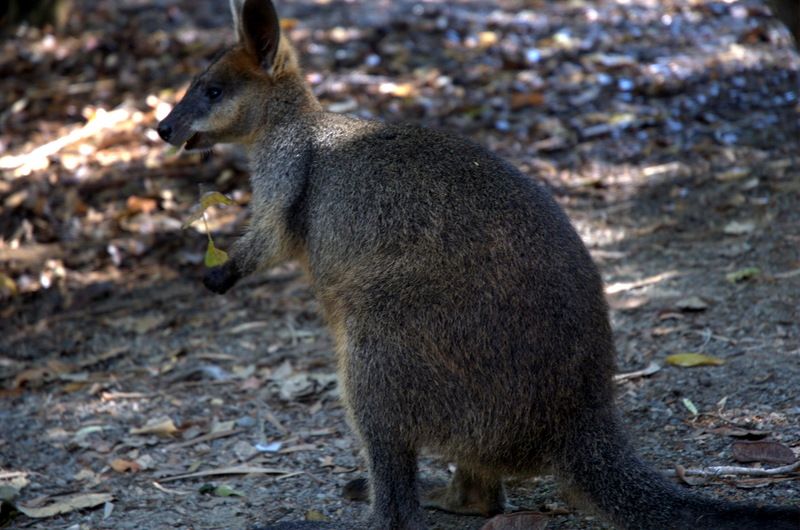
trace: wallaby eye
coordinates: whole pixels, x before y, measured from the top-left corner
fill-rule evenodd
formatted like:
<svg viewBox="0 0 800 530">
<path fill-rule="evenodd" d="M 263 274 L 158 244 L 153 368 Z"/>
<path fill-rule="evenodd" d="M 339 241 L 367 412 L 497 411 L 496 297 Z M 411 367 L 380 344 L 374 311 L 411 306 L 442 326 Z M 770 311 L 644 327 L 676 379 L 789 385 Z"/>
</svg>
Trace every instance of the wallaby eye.
<svg viewBox="0 0 800 530">
<path fill-rule="evenodd" d="M 212 86 L 205 89 L 205 98 L 209 101 L 213 101 L 218 99 L 222 94 L 222 90 L 218 87 Z"/>
</svg>

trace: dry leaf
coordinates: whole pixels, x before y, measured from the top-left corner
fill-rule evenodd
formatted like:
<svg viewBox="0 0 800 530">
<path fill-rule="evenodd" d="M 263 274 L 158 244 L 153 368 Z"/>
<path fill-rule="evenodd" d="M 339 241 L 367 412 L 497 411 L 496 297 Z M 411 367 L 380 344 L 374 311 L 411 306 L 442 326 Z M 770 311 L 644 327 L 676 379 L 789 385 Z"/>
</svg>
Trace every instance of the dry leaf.
<svg viewBox="0 0 800 530">
<path fill-rule="evenodd" d="M 547 525 L 550 519 L 549 515 L 542 512 L 526 511 L 509 514 L 498 515 L 492 518 L 482 526 L 481 530 L 537 530 L 544 529 Z"/>
<path fill-rule="evenodd" d="M 20 388 L 24 386 L 37 386 L 52 379 L 57 375 L 71 372 L 75 367 L 72 365 L 56 359 L 50 359 L 45 367 L 32 368 L 24 370 L 18 374 L 14 379 L 14 388 Z"/>
<path fill-rule="evenodd" d="M 739 462 L 765 462 L 781 464 L 791 464 L 797 461 L 797 458 L 792 450 L 788 447 L 777 442 L 769 441 L 735 441 L 731 446 L 732 453 L 735 460 Z"/>
<path fill-rule="evenodd" d="M 732 221 L 725 226 L 723 230 L 725 234 L 732 235 L 742 235 L 750 233 L 754 231 L 756 227 L 756 223 L 753 221 Z"/>
<path fill-rule="evenodd" d="M 130 472 L 134 473 L 138 472 L 140 468 L 139 464 L 133 461 L 129 461 L 121 458 L 117 458 L 108 463 L 114 470 L 120 473 Z"/>
<path fill-rule="evenodd" d="M 168 436 L 176 433 L 179 431 L 170 418 L 163 418 L 162 419 L 158 419 L 140 428 L 134 428 L 130 429 L 129 433 L 135 435 L 152 434 Z"/>
<path fill-rule="evenodd" d="M 739 180 L 744 178 L 751 174 L 752 170 L 747 167 L 733 167 L 726 170 L 717 172 L 715 173 L 714 178 L 719 181 L 726 181 Z"/>
<path fill-rule="evenodd" d="M 12 297 L 18 295 L 18 289 L 14 280 L 10 277 L 5 274 L 0 273 L 0 297 L 4 296 L 8 296 Z"/>
<path fill-rule="evenodd" d="M 724 426 L 706 430 L 704 432 L 716 434 L 723 436 L 727 436 L 752 439 L 755 440 L 764 438 L 770 435 L 770 431 L 763 431 L 734 426 Z"/>
<path fill-rule="evenodd" d="M 678 301 L 675 306 L 683 311 L 701 311 L 707 309 L 708 305 L 705 301 L 700 298 L 696 296 L 692 296 Z"/>
<path fill-rule="evenodd" d="M 510 106 L 513 110 L 518 110 L 525 107 L 538 106 L 545 103 L 545 95 L 541 92 L 527 92 L 525 93 L 516 93 L 511 95 Z"/>
<path fill-rule="evenodd" d="M 691 353 L 683 353 L 670 356 L 665 359 L 668 363 L 676 366 L 687 367 L 718 365 L 724 364 L 727 360 L 701 354 Z"/>
<path fill-rule="evenodd" d="M 126 201 L 126 207 L 129 212 L 134 213 L 143 212 L 141 213 L 149 214 L 158 207 L 156 200 L 149 198 L 144 198 L 130 195 Z"/>
<path fill-rule="evenodd" d="M 293 474 L 293 471 L 274 468 L 246 465 L 240 465 L 238 466 L 226 467 L 207 471 L 187 473 L 162 478 L 161 482 L 211 476 L 226 475 L 251 474 L 275 474 L 282 475 Z"/>
<path fill-rule="evenodd" d="M 70 512 L 74 510 L 92 508 L 113 500 L 115 496 L 108 494 L 103 494 L 91 493 L 64 497 L 52 498 L 53 502 L 42 507 L 28 507 L 20 505 L 16 508 L 26 515 L 33 518 L 44 518 Z"/>
</svg>

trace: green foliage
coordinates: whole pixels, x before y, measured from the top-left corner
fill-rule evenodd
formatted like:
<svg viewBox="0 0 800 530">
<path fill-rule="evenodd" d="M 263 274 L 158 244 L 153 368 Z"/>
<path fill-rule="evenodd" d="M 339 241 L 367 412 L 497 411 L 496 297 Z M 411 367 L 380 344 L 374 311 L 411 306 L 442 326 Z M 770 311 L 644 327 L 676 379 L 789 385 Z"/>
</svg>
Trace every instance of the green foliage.
<svg viewBox="0 0 800 530">
<path fill-rule="evenodd" d="M 221 265 L 227 261 L 228 257 L 226 252 L 217 248 L 214 243 L 210 233 L 205 215 L 205 211 L 212 206 L 220 204 L 231 205 L 236 202 L 218 192 L 214 191 L 205 193 L 200 199 L 199 203 L 192 208 L 189 215 L 182 226 L 184 230 L 197 220 L 202 218 L 208 238 L 208 244 L 205 259 L 205 265 L 208 267 L 213 267 Z"/>
</svg>

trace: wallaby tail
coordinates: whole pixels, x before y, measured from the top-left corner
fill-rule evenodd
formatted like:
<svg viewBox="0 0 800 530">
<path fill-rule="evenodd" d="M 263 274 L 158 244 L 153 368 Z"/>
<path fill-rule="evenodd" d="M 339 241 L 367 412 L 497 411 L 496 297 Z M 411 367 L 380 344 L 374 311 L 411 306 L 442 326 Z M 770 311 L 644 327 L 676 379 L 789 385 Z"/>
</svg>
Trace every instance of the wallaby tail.
<svg viewBox="0 0 800 530">
<path fill-rule="evenodd" d="M 727 502 L 696 496 L 670 480 L 640 458 L 629 442 L 625 430 L 615 412 L 610 411 L 601 428 L 597 416 L 592 419 L 593 427 L 573 431 L 580 440 L 574 440 L 565 447 L 580 448 L 565 455 L 562 467 L 562 481 L 568 492 L 620 528 L 631 530 L 800 530 L 800 508 L 789 506 L 762 506 Z"/>
</svg>

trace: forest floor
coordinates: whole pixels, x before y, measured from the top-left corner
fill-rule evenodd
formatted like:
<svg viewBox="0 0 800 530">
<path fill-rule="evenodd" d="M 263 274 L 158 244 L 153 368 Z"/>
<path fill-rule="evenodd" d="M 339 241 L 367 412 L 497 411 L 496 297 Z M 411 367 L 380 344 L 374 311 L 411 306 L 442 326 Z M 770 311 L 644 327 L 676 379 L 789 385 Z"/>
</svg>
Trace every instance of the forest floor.
<svg viewBox="0 0 800 530">
<path fill-rule="evenodd" d="M 75 0 L 66 25 L 58 31 L 23 28 L 0 43 L 0 494 L 0 523 L 15 528 L 239 528 L 306 519 L 356 520 L 367 506 L 341 498 L 341 487 L 365 471 L 337 394 L 331 339 L 299 268 L 293 263 L 250 278 L 222 298 L 205 291 L 201 282 L 207 237 L 201 223 L 180 228 L 203 191 L 219 190 L 245 206 L 249 198 L 246 163 L 237 147 L 220 147 L 210 159 L 169 151 L 154 130 L 197 72 L 232 38 L 227 2 Z M 662 470 L 730 465 L 752 468 L 782 467 L 763 452 L 800 451 L 800 60 L 784 28 L 757 2 L 708 2 L 704 0 L 382 2 L 284 1 L 278 7 L 320 101 L 334 111 L 390 121 L 411 121 L 464 134 L 496 152 L 548 187 L 568 212 L 598 262 L 607 283 L 621 371 L 639 370 L 656 362 L 657 372 L 620 380 L 618 403 L 643 454 Z M 799 473 L 755 477 L 738 474 L 685 486 L 702 495 L 775 504 L 800 504 Z M 598 520 L 566 505 L 551 477 L 530 478 L 508 482 L 511 502 L 523 509 L 554 511 L 549 528 L 605 528 Z M 210 211 L 209 224 L 217 246 L 226 250 L 240 231 L 246 211 L 239 205 Z M 427 512 L 431 528 L 481 528 L 486 519 Z M 665 359 L 677 353 L 706 354 L 725 363 L 691 368 L 672 365 Z M 420 464 L 425 480 L 447 480 L 449 465 L 429 454 Z M 769 441 L 748 448 L 759 462 L 742 464 L 733 459 L 737 440 Z"/>
</svg>

